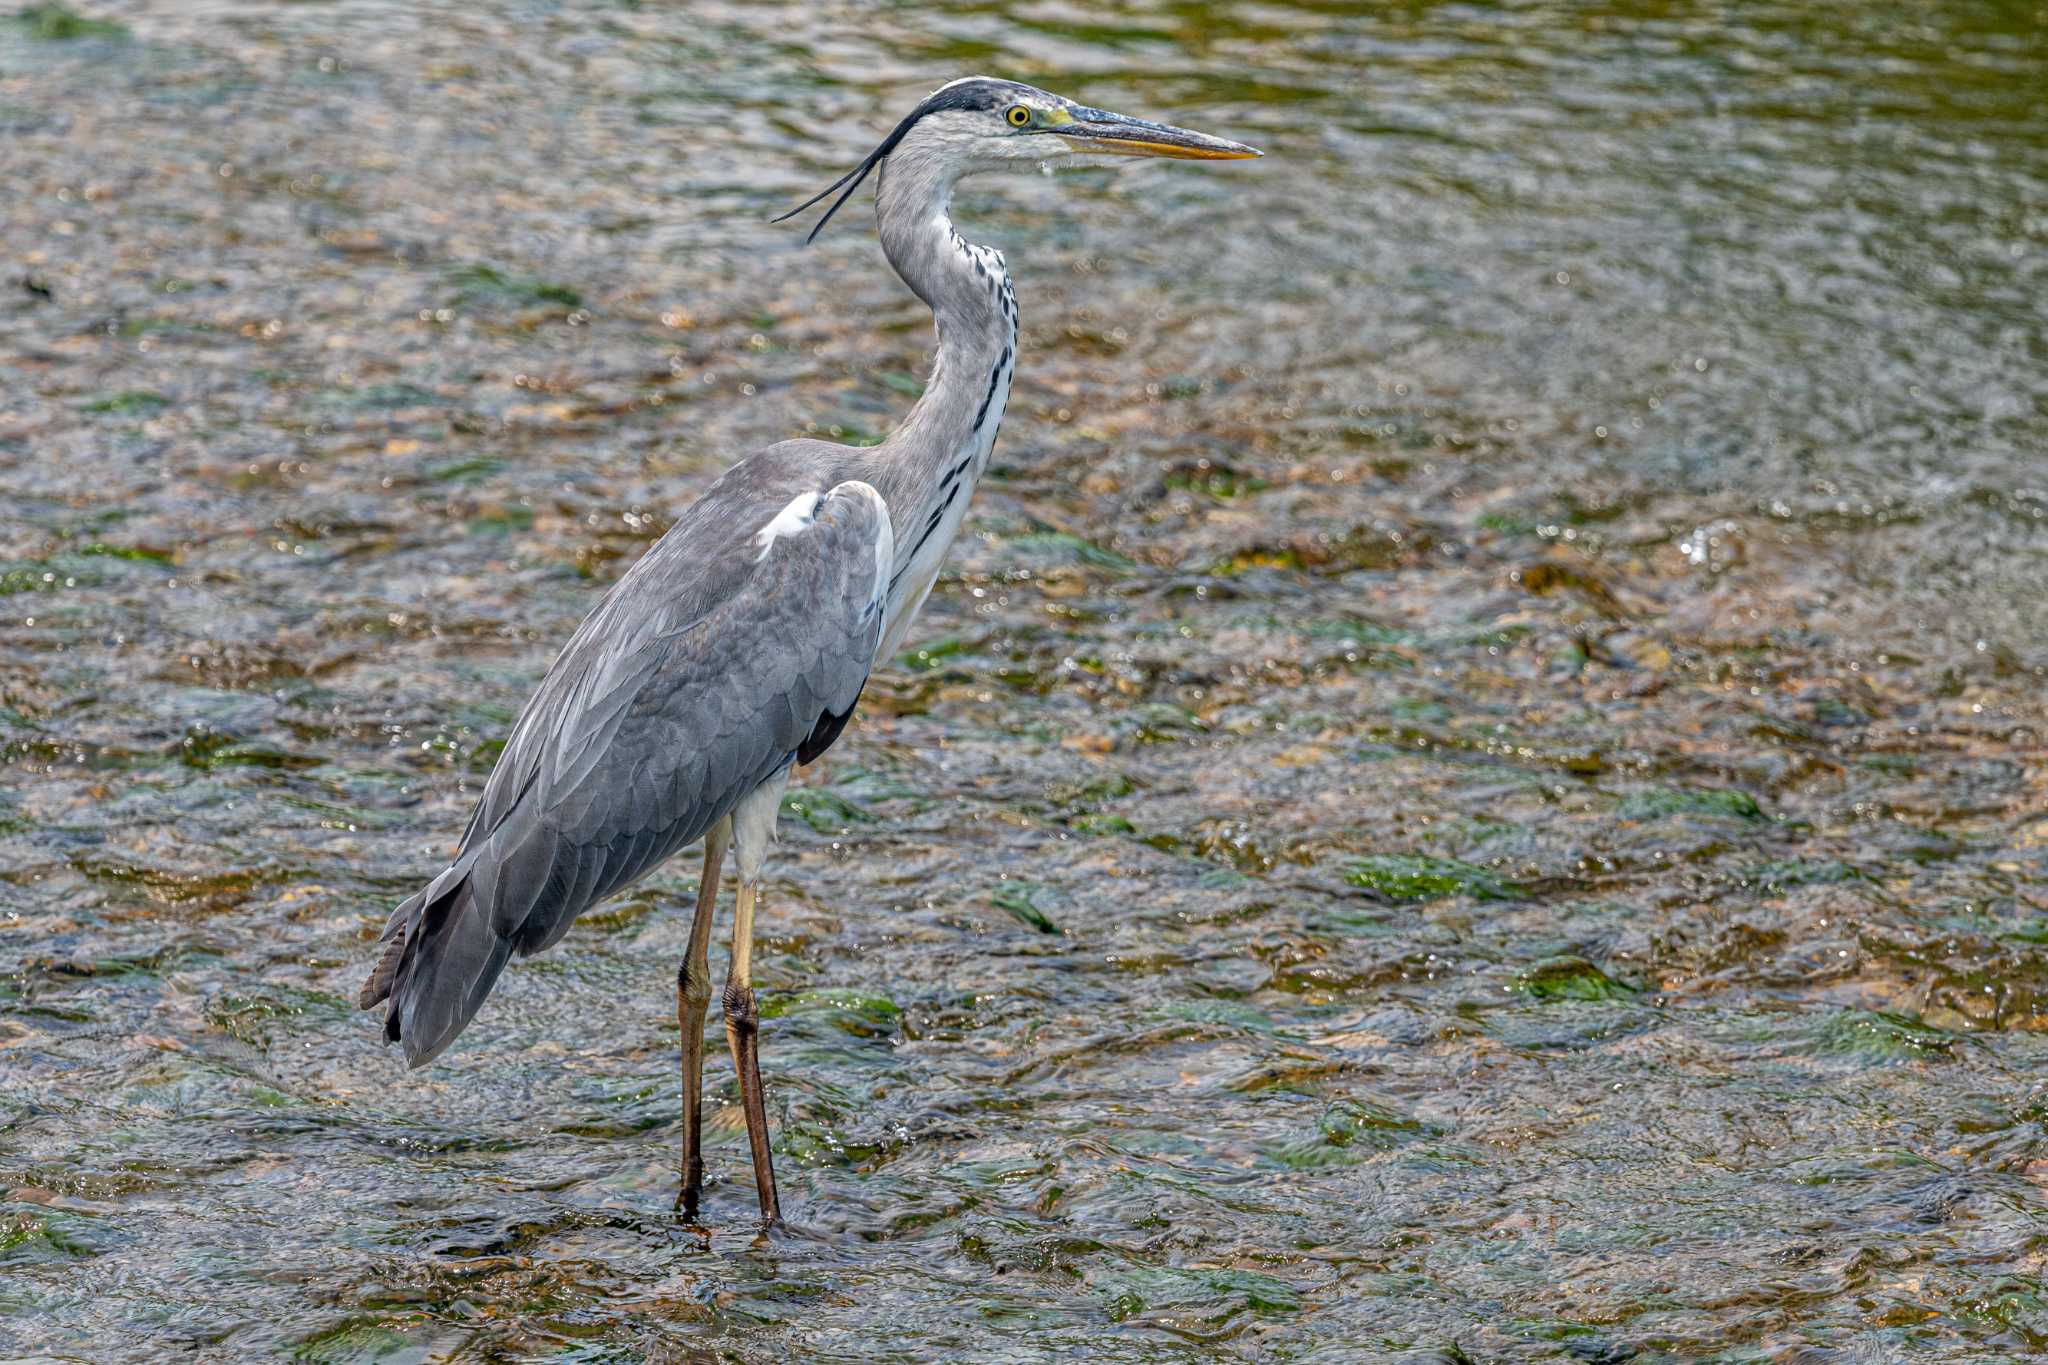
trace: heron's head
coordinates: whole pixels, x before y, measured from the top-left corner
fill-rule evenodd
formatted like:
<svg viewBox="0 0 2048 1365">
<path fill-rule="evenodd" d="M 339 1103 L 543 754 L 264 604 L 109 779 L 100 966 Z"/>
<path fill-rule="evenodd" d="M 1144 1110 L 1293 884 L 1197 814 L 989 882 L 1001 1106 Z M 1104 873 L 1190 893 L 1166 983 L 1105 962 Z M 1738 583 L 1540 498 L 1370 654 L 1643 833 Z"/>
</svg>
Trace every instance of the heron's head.
<svg viewBox="0 0 2048 1365">
<path fill-rule="evenodd" d="M 791 217 L 835 192 L 842 191 L 809 234 L 813 239 L 870 172 L 894 156 L 918 160 L 948 181 L 966 173 L 1018 164 L 1053 164 L 1090 156 L 1161 157 L 1198 160 L 1233 160 L 1260 156 L 1258 149 L 1218 137 L 1086 106 L 1040 89 L 1012 81 L 977 76 L 954 80 L 924 100 L 858 165 L 825 190 L 775 221 Z"/>
</svg>

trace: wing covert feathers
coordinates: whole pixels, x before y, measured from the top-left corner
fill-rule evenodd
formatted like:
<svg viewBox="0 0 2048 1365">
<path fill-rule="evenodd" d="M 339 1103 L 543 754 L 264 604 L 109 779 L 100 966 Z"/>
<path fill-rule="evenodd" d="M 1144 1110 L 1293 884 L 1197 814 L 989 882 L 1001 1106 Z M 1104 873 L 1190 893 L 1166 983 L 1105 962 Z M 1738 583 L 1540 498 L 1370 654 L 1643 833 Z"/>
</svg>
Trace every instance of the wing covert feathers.
<svg viewBox="0 0 2048 1365">
<path fill-rule="evenodd" d="M 732 469 L 618 582 L 577 631 L 525 708 L 489 780 L 455 859 L 428 886 L 394 908 L 383 934 L 384 950 L 357 998 L 362 1009 L 388 1002 L 384 1029 L 416 1067 L 435 1058 L 472 1018 L 513 953 L 530 954 L 556 943 L 583 910 L 630 884 L 723 819 L 743 797 L 795 761 L 811 761 L 839 735 L 860 696 L 880 640 L 893 547 L 888 508 L 868 484 L 842 481 L 820 497 L 814 484 L 743 475 L 752 460 Z M 795 515 L 804 493 L 812 495 L 808 515 Z"/>
</svg>

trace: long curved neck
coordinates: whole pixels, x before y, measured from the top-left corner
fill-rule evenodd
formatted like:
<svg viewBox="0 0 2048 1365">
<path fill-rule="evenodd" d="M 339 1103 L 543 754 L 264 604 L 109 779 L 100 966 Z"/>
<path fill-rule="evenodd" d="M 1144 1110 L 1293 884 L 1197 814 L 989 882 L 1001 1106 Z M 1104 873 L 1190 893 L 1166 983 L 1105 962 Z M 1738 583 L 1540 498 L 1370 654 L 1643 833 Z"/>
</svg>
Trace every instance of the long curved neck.
<svg viewBox="0 0 2048 1365">
<path fill-rule="evenodd" d="M 924 392 L 896 430 L 862 460 L 866 476 L 890 506 L 897 547 L 896 585 L 891 590 L 890 617 L 905 624 L 922 599 L 959 525 L 975 483 L 986 466 L 1003 414 L 1016 361 L 1017 308 L 1001 253 L 967 243 L 954 228 L 949 212 L 954 176 L 936 150 L 906 144 L 881 166 L 877 195 L 879 233 L 884 252 L 897 273 L 934 314 L 938 341 L 936 361 Z"/>
</svg>

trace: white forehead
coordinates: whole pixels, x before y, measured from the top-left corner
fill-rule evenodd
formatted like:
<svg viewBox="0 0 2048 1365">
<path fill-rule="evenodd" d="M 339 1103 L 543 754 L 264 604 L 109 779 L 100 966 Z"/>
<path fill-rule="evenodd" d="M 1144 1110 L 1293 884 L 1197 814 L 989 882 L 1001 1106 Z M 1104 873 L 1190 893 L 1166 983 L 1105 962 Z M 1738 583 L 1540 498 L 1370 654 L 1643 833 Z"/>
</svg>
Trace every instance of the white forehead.
<svg viewBox="0 0 2048 1365">
<path fill-rule="evenodd" d="M 1042 105 L 1048 107 L 1059 107 L 1071 103 L 1062 97 L 1032 87 L 1022 86 L 1005 78 L 976 74 L 955 79 L 935 89 L 927 98 L 931 98 L 962 85 L 985 82 L 998 84 L 1004 87 L 1009 98 L 1016 101 Z"/>
</svg>

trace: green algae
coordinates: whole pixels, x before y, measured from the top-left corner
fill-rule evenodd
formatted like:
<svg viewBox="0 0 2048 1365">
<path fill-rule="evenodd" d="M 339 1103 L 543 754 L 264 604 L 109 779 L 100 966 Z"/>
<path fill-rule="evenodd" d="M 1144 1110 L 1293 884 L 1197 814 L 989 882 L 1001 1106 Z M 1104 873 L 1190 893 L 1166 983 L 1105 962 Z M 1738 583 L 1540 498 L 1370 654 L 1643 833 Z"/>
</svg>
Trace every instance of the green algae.
<svg viewBox="0 0 2048 1365">
<path fill-rule="evenodd" d="M 1468 896 L 1481 901 L 1516 898 L 1524 893 L 1516 883 L 1488 869 L 1454 859 L 1411 855 L 1374 855 L 1353 860 L 1345 874 L 1346 881 L 1395 901 L 1427 901 L 1452 896 Z"/>
</svg>

